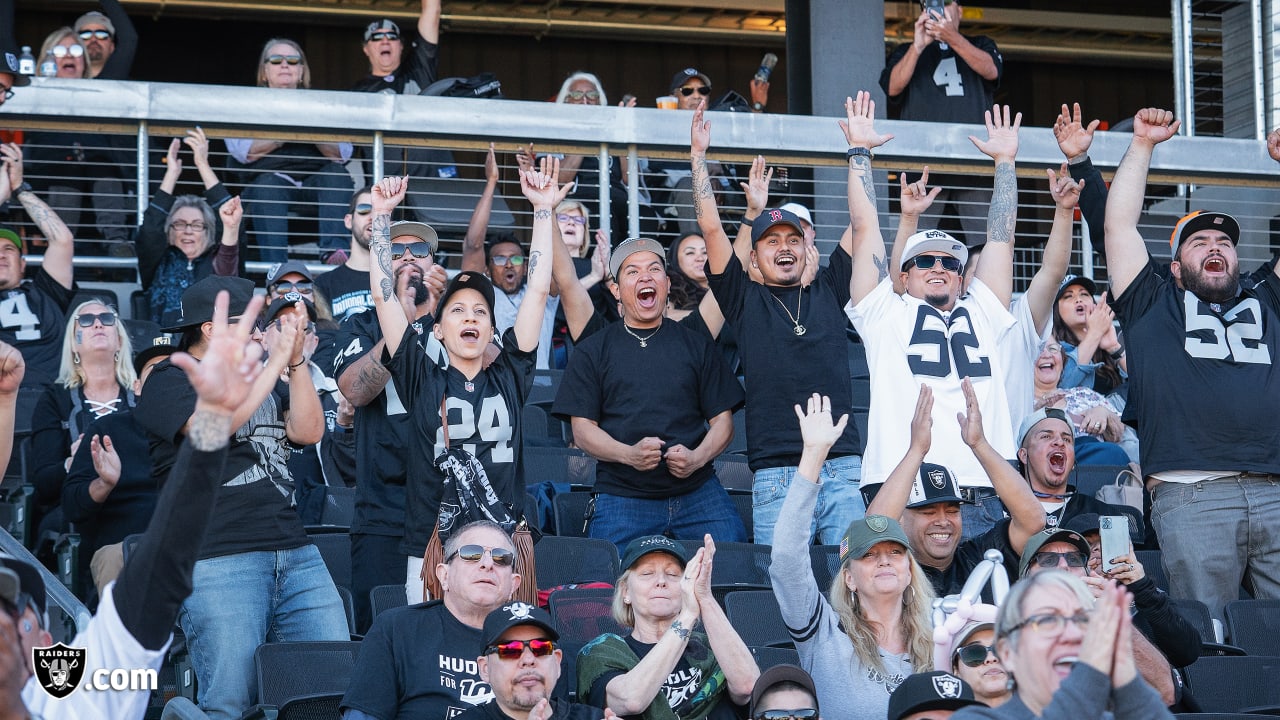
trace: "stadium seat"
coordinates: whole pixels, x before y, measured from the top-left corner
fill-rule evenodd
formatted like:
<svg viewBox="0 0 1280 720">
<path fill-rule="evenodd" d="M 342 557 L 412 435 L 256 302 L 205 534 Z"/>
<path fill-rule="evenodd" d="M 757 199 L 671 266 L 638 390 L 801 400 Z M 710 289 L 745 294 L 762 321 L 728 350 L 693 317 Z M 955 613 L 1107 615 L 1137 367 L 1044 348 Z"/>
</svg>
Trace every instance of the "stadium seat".
<svg viewBox="0 0 1280 720">
<path fill-rule="evenodd" d="M 535 370 L 533 384 L 527 402 L 533 404 L 553 403 L 556 396 L 560 382 L 564 374 L 564 370 L 542 369 Z"/>
<path fill-rule="evenodd" d="M 760 670 L 764 671 L 771 667 L 784 664 L 800 665 L 799 657 L 797 651 L 790 648 L 768 647 L 751 647 L 750 649 Z"/>
<path fill-rule="evenodd" d="M 564 537 L 586 537 L 586 524 L 585 513 L 592 496 L 591 492 L 571 492 L 556 494 L 552 500 L 554 510 L 556 531 L 557 535 Z"/>
<path fill-rule="evenodd" d="M 742 590 L 728 593 L 725 600 L 725 612 L 730 622 L 745 644 L 756 647 L 792 647 L 793 643 L 788 633 L 775 596 L 772 591 L 750 590 Z"/>
<path fill-rule="evenodd" d="M 326 493 L 320 519 L 321 525 L 349 528 L 352 523 L 354 515 L 356 487 L 330 486 L 325 488 Z"/>
<path fill-rule="evenodd" d="M 745 454 L 747 447 L 745 423 L 745 410 L 740 408 L 732 414 L 732 419 L 734 427 L 734 434 L 730 441 L 729 445 L 725 447 L 724 453 L 741 454 Z"/>
<path fill-rule="evenodd" d="M 753 496 L 750 494 L 732 493 L 729 497 L 743 524 L 746 534 L 747 541 L 751 543 L 754 539 L 753 506 Z"/>
<path fill-rule="evenodd" d="M 1240 600 L 1229 602 L 1224 609 L 1225 622 L 1227 636 L 1231 643 L 1238 646 L 1251 655 L 1280 656 L 1280 600 L 1258 600 Z"/>
<path fill-rule="evenodd" d="M 353 640 L 360 638 L 356 624 L 354 609 L 354 602 L 352 593 L 347 587 L 338 585 L 336 589 L 342 601 L 344 613 L 348 624 L 349 632 Z"/>
<path fill-rule="evenodd" d="M 316 532 L 317 528 L 311 527 L 309 531 L 309 537 L 316 545 L 329 571 L 334 584 L 342 587 L 351 588 L 352 582 L 351 549 L 350 536 L 345 532 Z"/>
<path fill-rule="evenodd" d="M 1158 550 L 1136 550 L 1136 559 L 1142 565 L 1147 576 L 1161 589 L 1168 593 L 1169 589 L 1168 579 L 1162 563 L 1162 553 Z"/>
<path fill-rule="evenodd" d="M 374 587 L 370 591 L 370 597 L 371 617 L 375 619 L 381 613 L 392 608 L 407 606 L 406 588 L 404 584 L 393 584 Z"/>
<path fill-rule="evenodd" d="M 526 447 L 523 456 L 525 485 L 530 487 L 542 482 L 566 483 L 576 488 L 589 488 L 595 484 L 595 459 L 576 449 L 557 447 Z"/>
<path fill-rule="evenodd" d="M 762 586 L 767 589 L 770 584 L 768 569 L 771 559 L 771 546 L 748 543 L 726 542 L 717 542 L 713 567 L 712 584 L 716 586 Z M 679 540 L 691 557 L 703 546 L 703 541 Z"/>
<path fill-rule="evenodd" d="M 620 574 L 619 561 L 615 545 L 609 540 L 563 536 L 545 535 L 535 546 L 534 551 L 539 588 L 548 589 L 563 585 L 591 582 L 614 583 Z"/>
<path fill-rule="evenodd" d="M 1251 708 L 1268 708 L 1280 705 L 1280 683 L 1275 682 L 1280 676 L 1280 657 L 1238 656 L 1210 657 L 1202 657 L 1185 669 L 1193 695 L 1203 711 L 1223 713 L 1244 712 Z"/>
<path fill-rule="evenodd" d="M 840 569 L 839 546 L 835 545 L 811 545 L 810 550 L 810 558 L 812 571 L 819 590 L 825 594 L 833 579 Z"/>
<path fill-rule="evenodd" d="M 714 462 L 716 473 L 722 486 L 731 494 L 752 493 L 754 474 L 749 468 L 745 456 L 731 453 L 722 453 Z"/>
<path fill-rule="evenodd" d="M 255 663 L 258 685 L 257 705 L 246 713 L 242 718 L 266 718 L 274 715 L 275 710 L 290 700 L 322 693 L 345 693 L 349 684 L 360 645 L 358 641 L 336 641 L 332 642 L 286 642 L 264 643 L 255 651 Z"/>
<path fill-rule="evenodd" d="M 340 693 L 322 693 L 293 698 L 281 705 L 276 720 L 341 720 L 340 703 L 344 694 Z"/>
<path fill-rule="evenodd" d="M 1192 599 L 1170 599 L 1171 604 L 1174 609 L 1197 630 L 1201 638 L 1202 644 L 1201 655 L 1246 655 L 1245 651 L 1238 647 L 1221 643 L 1221 628 L 1216 626 L 1205 603 Z"/>
<path fill-rule="evenodd" d="M 630 632 L 612 618 L 612 606 L 613 588 L 567 588 L 553 591 L 548 598 L 548 609 L 555 627 L 560 630 L 562 641 L 574 642 L 584 644 L 605 633 L 612 633 L 624 636 Z"/>
</svg>

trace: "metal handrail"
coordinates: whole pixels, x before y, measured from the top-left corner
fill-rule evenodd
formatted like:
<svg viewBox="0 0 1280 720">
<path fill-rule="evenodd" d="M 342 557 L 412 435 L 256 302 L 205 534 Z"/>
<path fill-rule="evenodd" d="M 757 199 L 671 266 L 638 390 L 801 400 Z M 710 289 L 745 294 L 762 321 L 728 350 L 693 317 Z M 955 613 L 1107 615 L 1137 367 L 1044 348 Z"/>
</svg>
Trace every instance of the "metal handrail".
<svg viewBox="0 0 1280 720">
<path fill-rule="evenodd" d="M 0 551 L 25 562 L 37 569 L 45 585 L 47 599 L 57 605 L 74 622 L 77 633 L 85 631 L 92 616 L 85 605 L 54 575 L 41 563 L 16 539 L 6 531 L 0 529 Z"/>
</svg>

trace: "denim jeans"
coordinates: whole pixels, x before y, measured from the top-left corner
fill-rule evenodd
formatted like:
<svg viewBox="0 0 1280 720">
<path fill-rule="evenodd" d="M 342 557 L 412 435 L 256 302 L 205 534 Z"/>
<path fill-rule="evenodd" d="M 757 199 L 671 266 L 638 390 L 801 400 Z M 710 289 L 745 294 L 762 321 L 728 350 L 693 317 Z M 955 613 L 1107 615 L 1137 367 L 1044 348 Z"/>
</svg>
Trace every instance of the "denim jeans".
<svg viewBox="0 0 1280 720">
<path fill-rule="evenodd" d="M 1170 583 L 1170 596 L 1177 598 L 1192 598 L 1205 603 L 1213 617 L 1222 620 L 1224 604 L 1238 598 L 1241 581 L 1248 576 L 1255 598 L 1280 599 L 1280 475 L 1258 477 L 1229 477 L 1188 484 L 1164 482 L 1153 486 L 1151 518 L 1161 546 L 1163 564 Z"/>
<path fill-rule="evenodd" d="M 254 701 L 257 695 L 254 653 L 259 644 L 270 641 L 332 641 L 350 638 L 343 605 L 317 547 L 310 544 L 291 550 L 249 552 L 197 561 L 193 575 L 193 591 L 182 607 L 179 619 L 187 640 L 191 660 L 197 676 L 199 706 L 214 720 L 238 718 Z"/>
<path fill-rule="evenodd" d="M 243 192 L 245 216 L 251 218 L 252 233 L 251 242 L 260 247 L 261 259 L 268 262 L 283 262 L 287 260 L 288 236 L 288 214 L 290 207 L 298 207 L 302 214 L 318 219 L 320 236 L 316 242 L 320 249 L 327 250 L 346 248 L 350 235 L 343 221 L 352 191 L 352 179 L 341 166 L 331 163 L 322 170 L 306 176 L 300 187 L 275 173 L 261 173 Z"/>
<path fill-rule="evenodd" d="M 850 524 L 865 515 L 865 506 L 859 488 L 861 478 L 862 458 L 856 454 L 828 460 L 822 466 L 821 486 L 810 531 L 810 538 L 817 536 L 822 544 L 834 545 L 839 544 Z M 793 466 L 760 469 L 754 474 L 753 489 L 753 527 L 755 543 L 771 545 L 774 528 L 788 489 L 797 469 Z"/>
<path fill-rule="evenodd" d="M 1005 507 L 999 497 L 992 491 L 989 495 L 980 498 L 976 504 L 965 503 L 961 505 L 962 535 L 962 541 L 974 538 L 993 528 L 999 521 L 1006 517 Z"/>
<path fill-rule="evenodd" d="M 607 539 L 617 545 L 620 555 L 631 540 L 642 536 L 664 534 L 681 540 L 702 540 L 705 533 L 718 542 L 745 542 L 747 538 L 746 530 L 732 502 L 714 473 L 700 488 L 687 494 L 660 499 L 631 498 L 601 493 L 595 496 L 595 507 L 589 523 L 589 537 Z"/>
</svg>

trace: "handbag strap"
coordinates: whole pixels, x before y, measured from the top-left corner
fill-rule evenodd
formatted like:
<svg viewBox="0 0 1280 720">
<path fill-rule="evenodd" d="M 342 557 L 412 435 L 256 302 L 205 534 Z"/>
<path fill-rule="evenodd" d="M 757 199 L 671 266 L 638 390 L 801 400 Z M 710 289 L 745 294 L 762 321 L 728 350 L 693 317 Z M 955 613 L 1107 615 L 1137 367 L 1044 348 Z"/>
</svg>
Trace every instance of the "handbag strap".
<svg viewBox="0 0 1280 720">
<path fill-rule="evenodd" d="M 449 441 L 447 413 L 446 403 L 447 401 L 447 393 L 441 398 L 440 411 L 440 416 L 442 424 L 442 428 L 444 444 L 446 451 L 449 447 Z"/>
</svg>

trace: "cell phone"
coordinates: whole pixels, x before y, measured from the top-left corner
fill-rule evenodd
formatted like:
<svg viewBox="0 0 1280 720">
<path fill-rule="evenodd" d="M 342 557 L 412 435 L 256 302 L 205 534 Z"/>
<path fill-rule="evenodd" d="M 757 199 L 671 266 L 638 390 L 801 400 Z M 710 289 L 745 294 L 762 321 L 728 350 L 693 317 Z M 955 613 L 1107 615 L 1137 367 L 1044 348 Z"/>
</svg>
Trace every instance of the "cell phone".
<svg viewBox="0 0 1280 720">
<path fill-rule="evenodd" d="M 922 0 L 923 9 L 931 13 L 938 18 L 942 18 L 945 14 L 945 0 Z"/>
<path fill-rule="evenodd" d="M 1118 565 L 1112 562 L 1115 557 L 1129 554 L 1129 521 L 1127 516 L 1100 516 L 1099 521 L 1099 526 L 1101 542 L 1101 550 L 1102 568 L 1105 573 L 1111 573 Z"/>
</svg>

